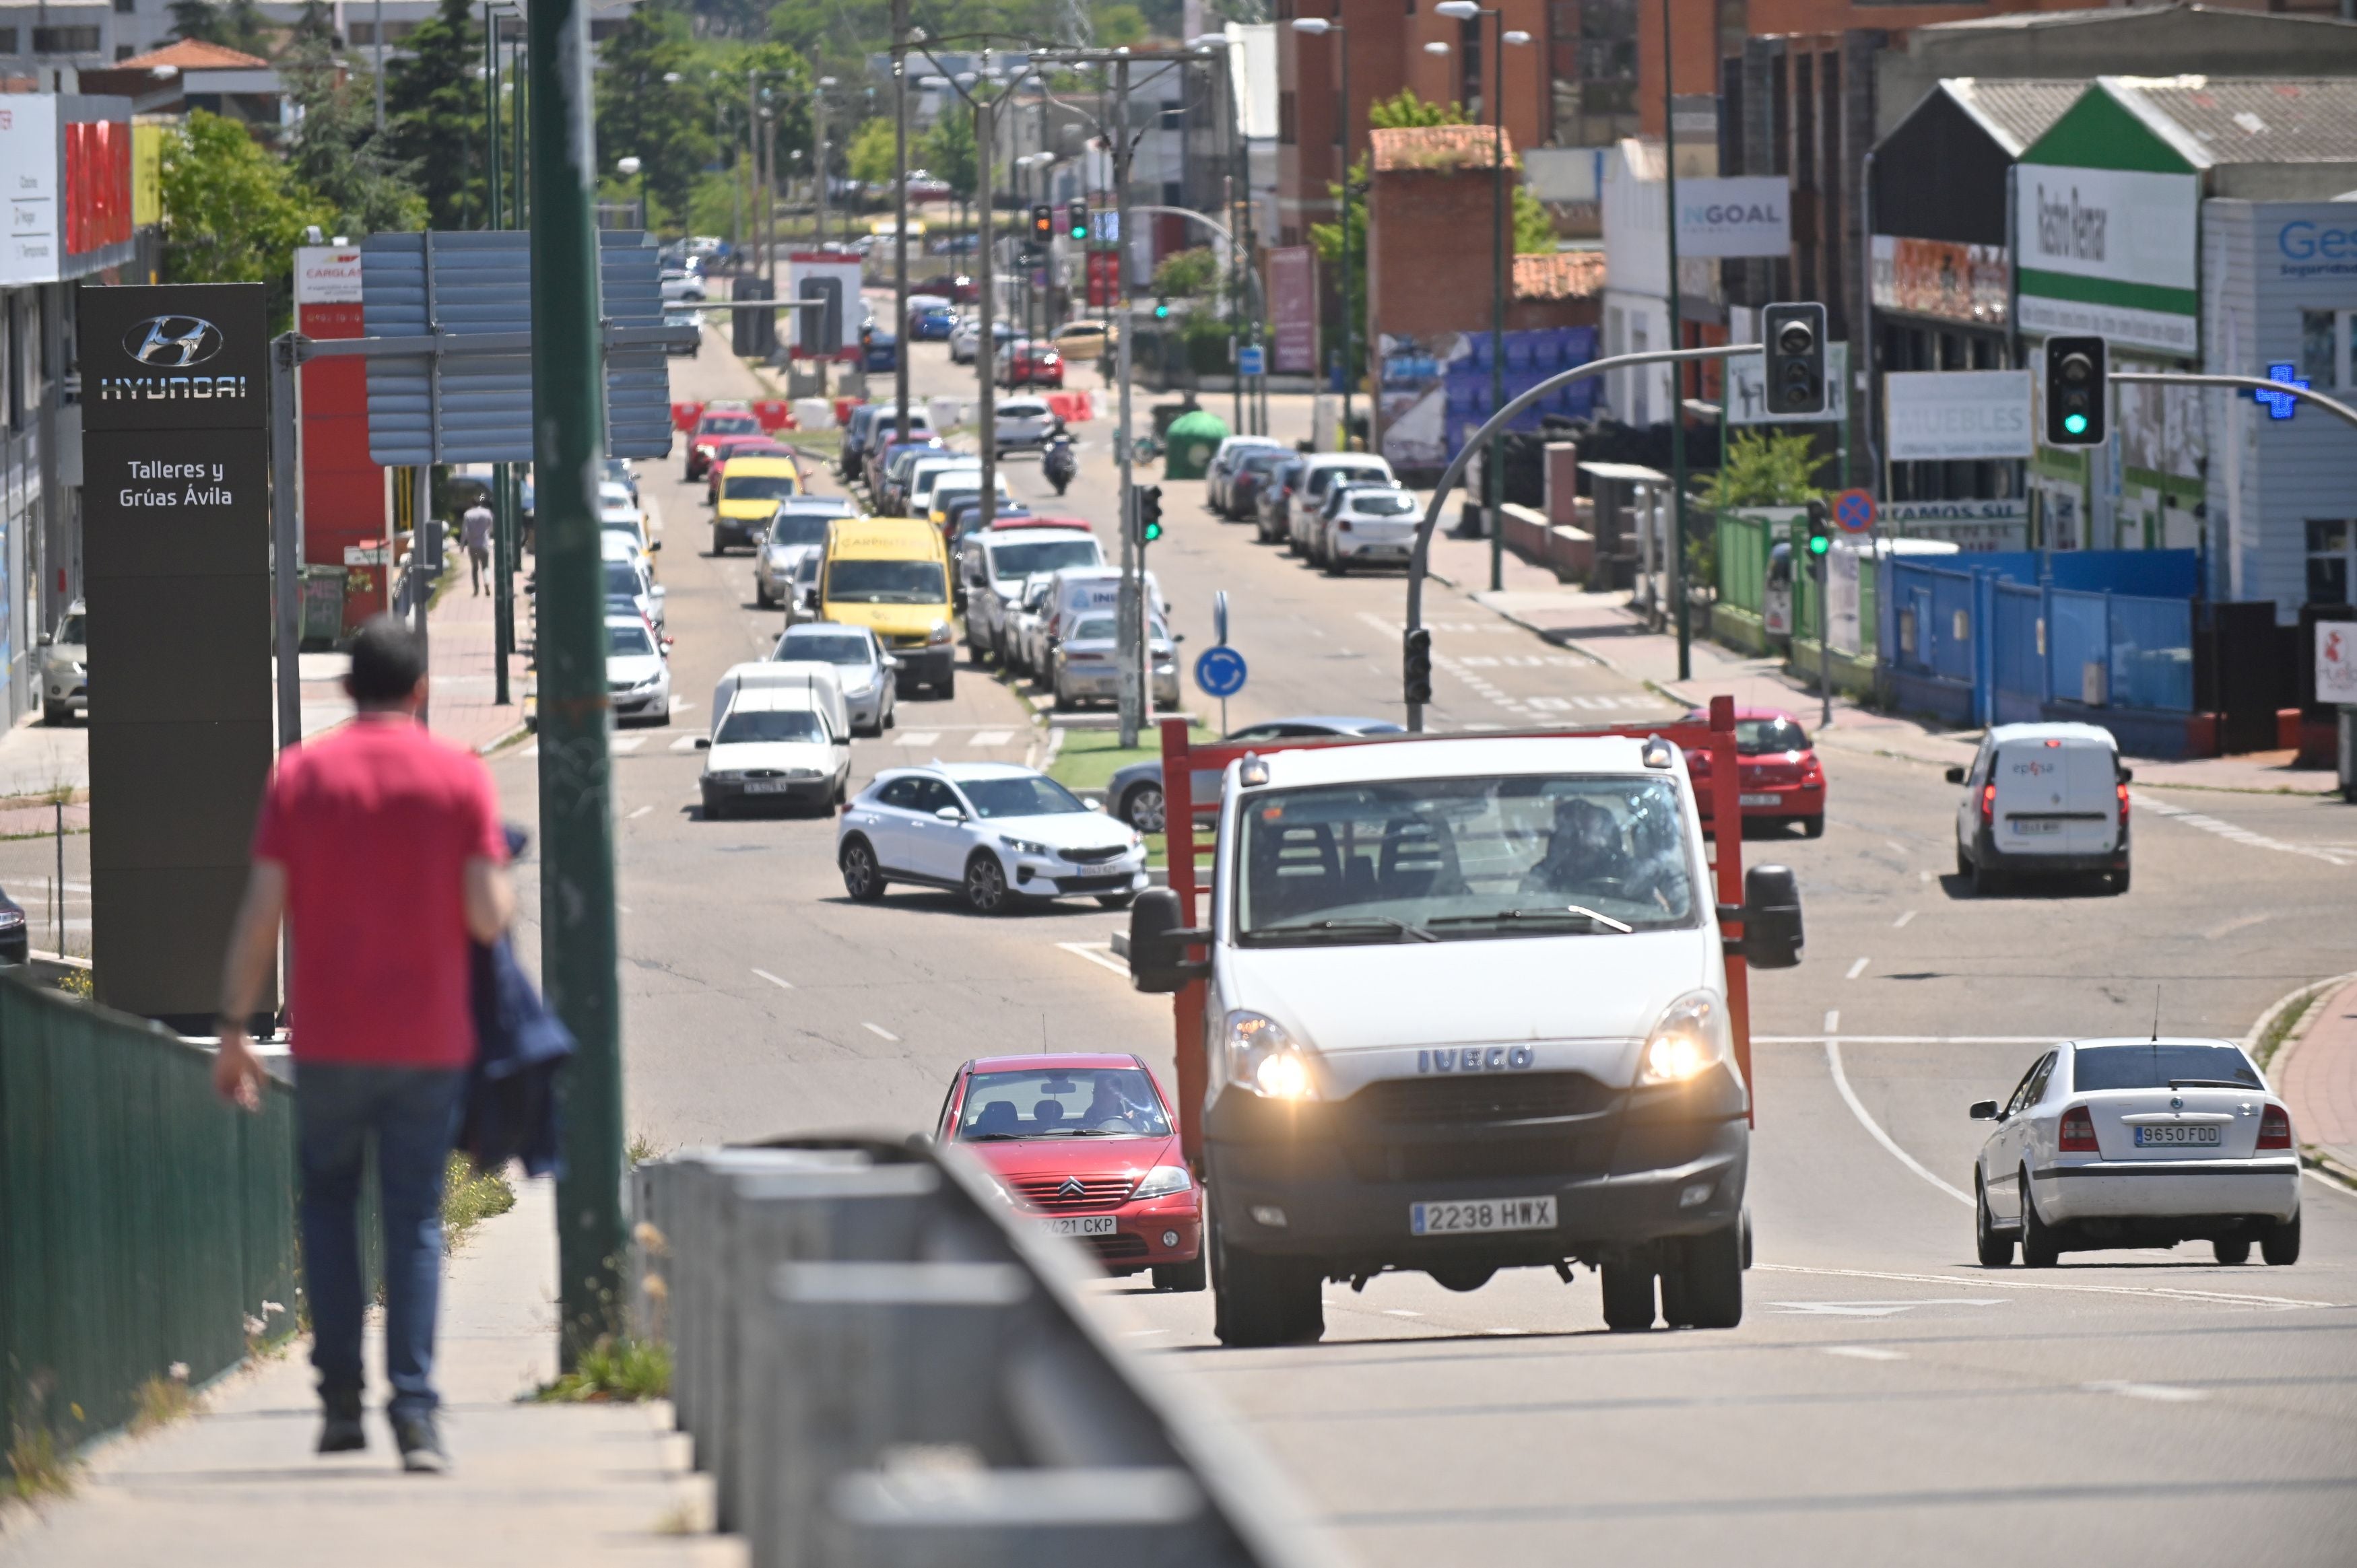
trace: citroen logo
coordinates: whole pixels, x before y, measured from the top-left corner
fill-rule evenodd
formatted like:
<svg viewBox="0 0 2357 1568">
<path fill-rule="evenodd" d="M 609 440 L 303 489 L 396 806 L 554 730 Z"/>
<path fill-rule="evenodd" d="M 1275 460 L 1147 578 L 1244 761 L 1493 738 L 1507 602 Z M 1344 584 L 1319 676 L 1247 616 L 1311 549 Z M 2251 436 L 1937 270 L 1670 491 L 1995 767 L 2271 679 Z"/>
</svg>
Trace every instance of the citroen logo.
<svg viewBox="0 0 2357 1568">
<path fill-rule="evenodd" d="M 1067 1177 L 1057 1189 L 1057 1197 L 1065 1199 L 1080 1197 L 1085 1196 L 1086 1189 L 1084 1185 L 1078 1177 Z"/>
<path fill-rule="evenodd" d="M 202 318 L 186 315 L 167 315 L 145 319 L 132 326 L 123 338 L 124 352 L 143 365 L 159 368 L 187 368 L 205 362 L 217 356 L 226 345 L 221 328 Z"/>
</svg>

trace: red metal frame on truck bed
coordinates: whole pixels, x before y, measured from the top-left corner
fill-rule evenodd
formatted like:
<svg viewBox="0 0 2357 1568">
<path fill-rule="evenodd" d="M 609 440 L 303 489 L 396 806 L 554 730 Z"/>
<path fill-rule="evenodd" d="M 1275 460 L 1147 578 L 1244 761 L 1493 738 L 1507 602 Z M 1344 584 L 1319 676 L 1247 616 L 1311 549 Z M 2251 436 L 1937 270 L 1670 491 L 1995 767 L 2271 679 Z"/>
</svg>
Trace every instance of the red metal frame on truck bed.
<svg viewBox="0 0 2357 1568">
<path fill-rule="evenodd" d="M 1199 843 L 1192 780 L 1198 771 L 1221 774 L 1228 764 L 1243 757 L 1306 747 L 1381 746 L 1435 741 L 1658 736 L 1681 750 L 1706 749 L 1711 754 L 1711 811 L 1702 814 L 1706 836 L 1714 843 L 1719 922 L 1726 945 L 1727 999 L 1737 1064 L 1745 1084 L 1750 1120 L 1757 1122 L 1749 1027 L 1748 968 L 1741 947 L 1744 893 L 1740 833 L 1723 837 L 1712 834 L 1711 822 L 1741 822 L 1733 699 L 1724 695 L 1712 698 L 1706 723 L 1629 724 L 1566 730 L 1472 733 L 1448 736 L 1424 735 L 1200 745 L 1191 742 L 1184 718 L 1161 721 L 1168 887 L 1178 897 L 1182 926 L 1199 927 L 1197 859 Z M 1183 1147 L 1189 1161 L 1200 1165 L 1201 1108 L 1207 1080 L 1203 1042 L 1204 980 L 1197 978 L 1174 995 L 1177 1088 Z M 1218 810 L 1217 797 L 1199 810 L 1211 816 Z"/>
</svg>

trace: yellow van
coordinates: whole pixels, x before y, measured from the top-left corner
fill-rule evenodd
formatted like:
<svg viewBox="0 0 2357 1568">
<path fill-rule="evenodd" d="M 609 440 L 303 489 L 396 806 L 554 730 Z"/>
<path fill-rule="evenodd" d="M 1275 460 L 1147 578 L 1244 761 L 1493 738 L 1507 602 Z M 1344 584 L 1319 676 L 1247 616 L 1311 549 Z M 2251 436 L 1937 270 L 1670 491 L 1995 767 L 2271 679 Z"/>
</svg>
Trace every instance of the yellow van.
<svg viewBox="0 0 2357 1568">
<path fill-rule="evenodd" d="M 758 549 L 767 536 L 778 502 L 800 493 L 800 469 L 795 460 L 786 456 L 746 456 L 727 458 L 719 478 L 713 526 L 713 553 L 721 554 L 729 544 L 742 543 Z"/>
<path fill-rule="evenodd" d="M 830 525 L 819 581 L 819 619 L 870 628 L 898 663 L 898 682 L 903 694 L 923 685 L 945 698 L 953 694 L 954 647 L 947 551 L 940 532 L 928 520 L 861 517 L 838 520 Z"/>
</svg>

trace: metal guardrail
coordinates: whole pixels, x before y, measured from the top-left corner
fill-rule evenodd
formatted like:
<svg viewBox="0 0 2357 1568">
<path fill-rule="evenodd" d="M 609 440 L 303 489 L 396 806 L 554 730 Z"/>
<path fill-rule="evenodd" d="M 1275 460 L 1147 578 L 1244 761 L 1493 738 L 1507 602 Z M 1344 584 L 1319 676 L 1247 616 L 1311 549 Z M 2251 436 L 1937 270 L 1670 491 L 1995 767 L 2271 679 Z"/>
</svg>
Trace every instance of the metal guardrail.
<svg viewBox="0 0 2357 1568">
<path fill-rule="evenodd" d="M 755 1568 L 864 1568 L 925 1563 L 1056 1565 L 1123 1562 L 1310 1568 L 1337 1561 L 1322 1537 L 1297 1520 L 1239 1434 L 1189 1405 L 1095 1326 L 1079 1294 L 1091 1267 L 1072 1244 L 1033 1232 L 987 1175 L 957 1152 L 881 1141 L 812 1141 L 685 1152 L 634 1169 L 634 1311 L 642 1330 L 673 1348 L 673 1405 L 699 1467 L 715 1477 L 718 1528 L 745 1536 Z"/>
<path fill-rule="evenodd" d="M 259 1116 L 226 1108 L 210 1090 L 210 1054 L 149 1022 L 87 1004 L 12 976 L 0 979 L 0 1434 L 49 1431 L 66 1449 L 129 1419 L 141 1385 L 181 1362 L 198 1385 L 244 1358 L 253 1322 L 273 1338 L 293 1327 L 296 1250 L 293 1092 L 274 1078 L 265 1083 Z"/>
</svg>

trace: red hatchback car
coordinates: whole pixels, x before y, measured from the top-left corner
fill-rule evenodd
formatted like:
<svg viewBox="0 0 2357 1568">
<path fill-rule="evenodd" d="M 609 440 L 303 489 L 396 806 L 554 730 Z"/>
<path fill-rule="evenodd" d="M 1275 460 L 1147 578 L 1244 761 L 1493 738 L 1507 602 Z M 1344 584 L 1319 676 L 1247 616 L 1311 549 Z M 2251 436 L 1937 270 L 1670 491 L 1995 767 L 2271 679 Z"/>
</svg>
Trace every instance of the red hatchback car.
<svg viewBox="0 0 2357 1568">
<path fill-rule="evenodd" d="M 768 435 L 749 409 L 708 408 L 700 417 L 688 440 L 683 478 L 691 483 L 704 477 L 717 451 L 716 437 L 737 435 L 766 438 Z"/>
<path fill-rule="evenodd" d="M 1200 1190 L 1189 1171 L 1166 1098 L 1149 1069 L 1133 1054 L 1044 1054 L 971 1059 L 959 1069 L 942 1109 L 935 1139 L 959 1144 L 989 1167 L 1017 1208 L 1049 1231 L 1078 1240 L 1114 1276 L 1150 1269 L 1157 1291 L 1200 1291 L 1205 1287 Z"/>
<path fill-rule="evenodd" d="M 1741 814 L 1746 823 L 1778 824 L 1798 821 L 1806 837 L 1818 838 L 1824 832 L 1826 786 L 1823 768 L 1799 720 L 1788 712 L 1769 708 L 1741 707 L 1737 710 L 1736 729 Z M 1697 807 L 1707 829 L 1712 813 L 1710 758 L 1706 752 L 1688 750 L 1685 759 L 1696 787 Z M 1707 713 L 1697 709 L 1687 715 L 1689 722 L 1707 723 Z"/>
<path fill-rule="evenodd" d="M 1014 343 L 1003 357 L 1000 379 L 1003 385 L 1011 389 L 1018 386 L 1043 385 L 1060 389 L 1064 383 L 1064 368 L 1061 356 L 1051 345 L 1041 341 L 1026 340 Z"/>
</svg>

